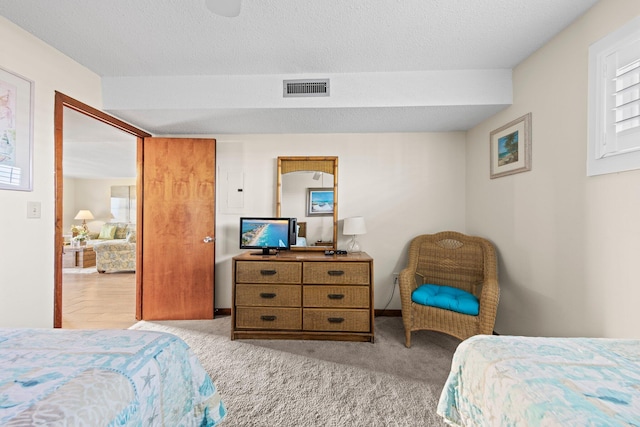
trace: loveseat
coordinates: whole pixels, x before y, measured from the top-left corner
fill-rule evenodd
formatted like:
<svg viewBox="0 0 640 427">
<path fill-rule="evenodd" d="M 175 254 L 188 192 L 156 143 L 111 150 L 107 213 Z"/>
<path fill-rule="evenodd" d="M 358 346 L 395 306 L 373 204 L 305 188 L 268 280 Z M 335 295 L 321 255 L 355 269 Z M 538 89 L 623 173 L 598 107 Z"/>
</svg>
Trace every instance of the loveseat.
<svg viewBox="0 0 640 427">
<path fill-rule="evenodd" d="M 136 271 L 136 235 L 135 224 L 129 224 L 115 223 L 117 224 L 106 223 L 102 228 L 100 233 L 95 240 L 91 240 L 87 243 L 92 246 L 96 256 L 96 268 L 99 273 L 126 271 Z"/>
</svg>

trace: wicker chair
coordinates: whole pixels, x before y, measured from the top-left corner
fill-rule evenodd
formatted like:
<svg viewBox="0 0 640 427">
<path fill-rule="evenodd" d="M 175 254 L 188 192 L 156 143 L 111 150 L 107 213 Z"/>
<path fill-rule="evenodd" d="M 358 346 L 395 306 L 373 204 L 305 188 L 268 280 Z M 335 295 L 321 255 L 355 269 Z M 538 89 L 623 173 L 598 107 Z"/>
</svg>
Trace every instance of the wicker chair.
<svg viewBox="0 0 640 427">
<path fill-rule="evenodd" d="M 410 243 L 408 265 L 399 275 L 399 282 L 406 347 L 411 347 L 411 332 L 419 330 L 434 330 L 454 336 L 462 340 L 477 334 L 492 334 L 494 325 L 499 297 L 499 286 L 497 278 L 497 260 L 494 247 L 488 240 L 478 237 L 469 236 L 456 232 L 446 231 L 435 234 L 418 236 Z M 464 290 L 475 295 L 479 301 L 479 312 L 477 316 L 460 313 L 445 309 L 419 304 L 412 301 L 412 292 L 423 284 L 431 284 L 444 285 Z"/>
</svg>

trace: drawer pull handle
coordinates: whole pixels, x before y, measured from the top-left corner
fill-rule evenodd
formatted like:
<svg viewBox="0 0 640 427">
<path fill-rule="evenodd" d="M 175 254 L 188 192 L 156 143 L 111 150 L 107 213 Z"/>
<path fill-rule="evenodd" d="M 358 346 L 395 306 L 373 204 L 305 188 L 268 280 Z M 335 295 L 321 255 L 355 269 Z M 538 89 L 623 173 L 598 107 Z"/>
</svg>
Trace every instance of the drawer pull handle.
<svg viewBox="0 0 640 427">
<path fill-rule="evenodd" d="M 329 317 L 328 320 L 329 323 L 340 323 L 344 322 L 344 318 L 338 317 Z"/>
<path fill-rule="evenodd" d="M 275 321 L 277 317 L 274 315 L 263 315 L 259 318 L 264 321 Z"/>
<path fill-rule="evenodd" d="M 269 276 L 274 275 L 278 272 L 275 270 L 260 270 L 260 274 L 264 276 Z"/>
<path fill-rule="evenodd" d="M 276 293 L 260 293 L 260 297 L 266 299 L 272 299 L 276 297 Z"/>
<path fill-rule="evenodd" d="M 328 273 L 331 276 L 340 276 L 344 274 L 344 271 L 340 270 L 329 270 Z"/>
<path fill-rule="evenodd" d="M 344 298 L 344 294 L 328 294 L 328 298 L 330 299 L 339 300 Z"/>
</svg>

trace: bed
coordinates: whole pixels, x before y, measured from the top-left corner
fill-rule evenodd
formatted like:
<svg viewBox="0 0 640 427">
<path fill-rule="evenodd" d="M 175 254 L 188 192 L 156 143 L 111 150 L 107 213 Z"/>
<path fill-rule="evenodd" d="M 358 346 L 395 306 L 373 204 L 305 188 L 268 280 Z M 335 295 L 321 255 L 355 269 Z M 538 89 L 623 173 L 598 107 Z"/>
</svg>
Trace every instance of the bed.
<svg viewBox="0 0 640 427">
<path fill-rule="evenodd" d="M 463 341 L 454 354 L 451 371 L 440 397 L 437 411 L 449 425 L 458 426 L 640 426 L 640 340 L 573 338 L 546 338 L 478 335 Z"/>
<path fill-rule="evenodd" d="M 174 335 L 159 332 L 124 330 L 0 329 L 0 426 L 49 425 L 126 426 L 215 426 L 225 415 L 225 408 L 210 377 L 185 343 Z"/>
</svg>

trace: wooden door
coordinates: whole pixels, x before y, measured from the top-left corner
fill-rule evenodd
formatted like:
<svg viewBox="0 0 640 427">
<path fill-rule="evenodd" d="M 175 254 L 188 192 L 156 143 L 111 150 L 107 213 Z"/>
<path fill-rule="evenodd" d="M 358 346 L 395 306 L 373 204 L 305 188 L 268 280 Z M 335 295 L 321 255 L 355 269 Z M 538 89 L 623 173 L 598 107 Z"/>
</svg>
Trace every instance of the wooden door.
<svg viewBox="0 0 640 427">
<path fill-rule="evenodd" d="M 213 239 L 215 230 L 214 214 L 215 198 L 215 139 L 195 139 L 150 137 L 143 140 L 143 220 L 144 228 L 142 252 L 142 320 L 212 319 L 214 312 L 214 265 L 215 243 Z"/>
</svg>

